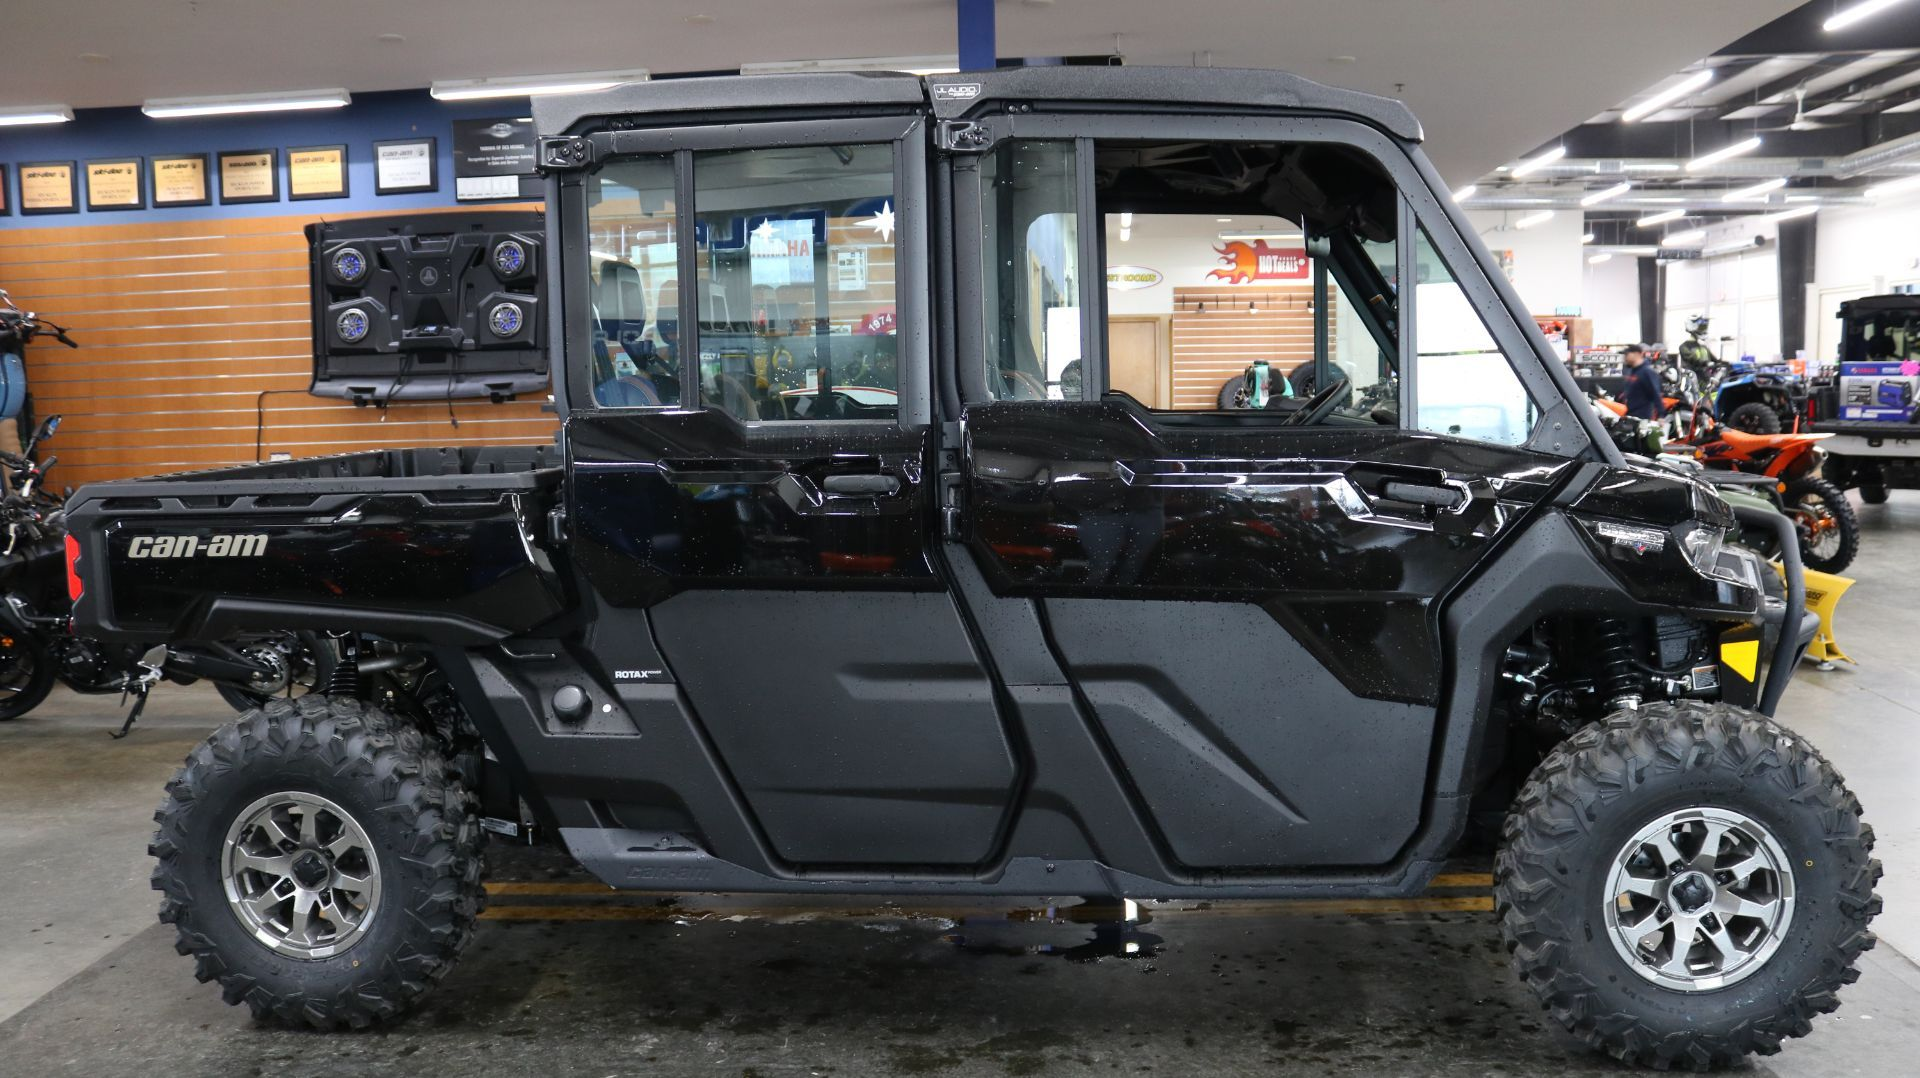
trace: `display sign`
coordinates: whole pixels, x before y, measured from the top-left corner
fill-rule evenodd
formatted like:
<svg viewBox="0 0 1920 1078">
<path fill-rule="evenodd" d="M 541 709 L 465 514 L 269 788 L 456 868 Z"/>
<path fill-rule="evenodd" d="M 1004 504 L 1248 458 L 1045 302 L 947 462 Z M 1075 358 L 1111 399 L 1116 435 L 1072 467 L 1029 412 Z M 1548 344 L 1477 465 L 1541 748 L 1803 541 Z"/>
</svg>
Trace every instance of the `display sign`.
<svg viewBox="0 0 1920 1078">
<path fill-rule="evenodd" d="M 88 161 L 85 168 L 87 210 L 91 212 L 114 210 L 132 210 L 145 208 L 145 193 L 141 172 L 143 163 L 139 157 Z"/>
<path fill-rule="evenodd" d="M 1270 248 L 1264 238 L 1253 242 L 1231 241 L 1214 249 L 1219 256 L 1220 267 L 1209 271 L 1208 277 L 1232 284 L 1278 280 L 1305 280 L 1308 275 L 1309 260 L 1305 248 Z"/>
<path fill-rule="evenodd" d="M 287 152 L 288 170 L 288 196 L 290 200 L 339 198 L 348 196 L 347 158 L 345 145 L 289 148 Z"/>
<path fill-rule="evenodd" d="M 74 162 L 51 162 L 27 163 L 19 165 L 20 201 L 21 214 L 75 213 L 78 209 L 77 170 Z"/>
<path fill-rule="evenodd" d="M 382 195 L 436 191 L 438 187 L 437 172 L 437 139 L 426 138 L 380 141 L 374 143 L 376 193 Z"/>
<path fill-rule="evenodd" d="M 152 205 L 156 208 L 202 206 L 210 204 L 208 154 L 178 154 L 174 155 L 156 155 L 149 160 Z"/>
<path fill-rule="evenodd" d="M 222 204 L 256 203 L 277 201 L 279 197 L 277 150 L 268 149 L 223 152 L 218 155 L 220 198 Z"/>
<path fill-rule="evenodd" d="M 1160 271 L 1149 267 L 1134 265 L 1118 265 L 1110 267 L 1107 272 L 1107 288 L 1119 291 L 1139 290 L 1153 287 L 1163 282 L 1164 276 Z"/>
<path fill-rule="evenodd" d="M 456 199 L 461 201 L 539 196 L 538 182 L 534 174 L 536 165 L 536 138 L 531 118 L 455 121 L 453 125 L 453 149 Z"/>
</svg>

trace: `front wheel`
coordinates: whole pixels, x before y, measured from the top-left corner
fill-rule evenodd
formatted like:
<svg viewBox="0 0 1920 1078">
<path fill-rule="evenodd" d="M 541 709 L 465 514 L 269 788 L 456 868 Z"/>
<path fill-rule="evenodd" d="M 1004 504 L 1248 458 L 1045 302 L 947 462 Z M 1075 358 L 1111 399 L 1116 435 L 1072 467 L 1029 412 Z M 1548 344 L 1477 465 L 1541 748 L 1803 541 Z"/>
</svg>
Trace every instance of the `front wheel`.
<svg viewBox="0 0 1920 1078">
<path fill-rule="evenodd" d="M 1807 743 L 1758 713 L 1722 704 L 1680 701 L 1621 711 L 1581 731 L 1553 751 L 1531 775 L 1506 822 L 1495 877 L 1496 913 L 1516 970 L 1557 1021 L 1592 1046 L 1630 1064 L 1701 1069 L 1732 1064 L 1751 1053 L 1773 1054 L 1785 1039 L 1810 1033 L 1812 1015 L 1837 1009 L 1839 988 L 1858 979 L 1855 961 L 1875 940 L 1866 927 L 1880 908 L 1872 831 L 1842 780 Z"/>
<path fill-rule="evenodd" d="M 1805 567 L 1822 572 L 1837 573 L 1848 567 L 1857 554 L 1859 543 L 1859 527 L 1853 510 L 1844 493 L 1829 481 L 1819 478 L 1803 478 L 1789 483 L 1783 495 L 1784 509 L 1794 522 Z"/>
<path fill-rule="evenodd" d="M 1784 429 L 1778 412 L 1770 405 L 1760 402 L 1750 402 L 1739 406 L 1730 413 L 1726 421 L 1728 426 L 1748 434 L 1779 434 Z"/>
<path fill-rule="evenodd" d="M 36 641 L 11 633 L 0 635 L 0 721 L 10 721 L 30 712 L 46 699 L 55 684 L 55 663 L 45 647 Z"/>
<path fill-rule="evenodd" d="M 447 974 L 469 941 L 483 903 L 481 835 L 475 802 L 425 735 L 352 699 L 313 695 L 270 703 L 220 728 L 189 755 L 155 817 L 153 886 L 164 893 L 159 919 L 177 927 L 177 951 L 195 956 L 198 980 L 219 980 L 226 1003 L 247 1003 L 255 1017 L 320 1028 L 361 1027 L 396 1016 Z"/>
</svg>

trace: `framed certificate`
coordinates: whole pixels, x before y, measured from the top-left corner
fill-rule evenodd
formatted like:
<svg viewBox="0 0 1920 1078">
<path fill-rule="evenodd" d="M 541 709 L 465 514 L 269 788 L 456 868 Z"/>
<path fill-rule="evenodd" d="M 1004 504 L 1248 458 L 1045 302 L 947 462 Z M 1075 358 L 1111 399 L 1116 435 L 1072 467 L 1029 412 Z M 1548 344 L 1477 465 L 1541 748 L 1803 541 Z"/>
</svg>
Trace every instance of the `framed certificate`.
<svg viewBox="0 0 1920 1078">
<path fill-rule="evenodd" d="M 0 216 L 11 214 L 11 204 L 8 185 L 7 168 L 4 164 L 0 164 Z"/>
<path fill-rule="evenodd" d="M 290 200 L 340 198 L 348 196 L 347 154 L 345 145 L 288 148 L 288 196 Z"/>
<path fill-rule="evenodd" d="M 277 150 L 271 149 L 257 150 L 225 151 L 218 154 L 217 158 L 221 204 L 237 204 L 279 201 Z"/>
<path fill-rule="evenodd" d="M 146 205 L 145 187 L 142 175 L 143 159 L 136 157 L 94 160 L 87 161 L 85 167 L 86 193 L 86 207 L 89 212 L 144 209 Z"/>
<path fill-rule="evenodd" d="M 209 159 L 207 154 L 155 155 L 149 159 L 151 202 L 155 208 L 206 206 L 210 204 Z"/>
<path fill-rule="evenodd" d="M 433 137 L 375 141 L 376 194 L 383 195 L 438 191 L 437 163 L 437 140 Z"/>
<path fill-rule="evenodd" d="M 72 213 L 78 211 L 77 170 L 75 161 L 24 163 L 18 166 L 20 189 L 20 213 L 25 214 L 45 214 Z"/>
</svg>

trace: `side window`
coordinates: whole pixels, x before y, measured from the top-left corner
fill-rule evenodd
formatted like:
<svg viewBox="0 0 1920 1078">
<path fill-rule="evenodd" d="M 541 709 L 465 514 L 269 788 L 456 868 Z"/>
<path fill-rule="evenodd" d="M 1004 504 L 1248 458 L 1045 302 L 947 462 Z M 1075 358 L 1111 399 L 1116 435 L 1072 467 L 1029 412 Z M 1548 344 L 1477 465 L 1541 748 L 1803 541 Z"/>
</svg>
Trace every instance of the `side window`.
<svg viewBox="0 0 1920 1078">
<path fill-rule="evenodd" d="M 672 161 L 664 157 L 612 161 L 592 178 L 589 196 L 591 386 L 595 402 L 605 407 L 653 407 L 677 405 L 681 399 L 678 362 L 677 228 Z"/>
<path fill-rule="evenodd" d="M 895 318 L 896 212 L 893 149 L 890 144 L 797 146 L 693 154 L 700 400 L 745 422 L 892 418 L 896 413 L 899 381 Z"/>
<path fill-rule="evenodd" d="M 983 214 L 983 267 L 987 392 L 995 400 L 1081 399 L 1080 356 L 1079 251 L 1074 146 L 1070 141 L 1014 141 L 1001 145 L 982 162 Z"/>
<path fill-rule="evenodd" d="M 1414 297 L 1417 427 L 1422 430 L 1504 445 L 1525 444 L 1538 417 L 1538 410 L 1467 296 L 1422 228 L 1416 249 L 1417 290 Z"/>
</svg>

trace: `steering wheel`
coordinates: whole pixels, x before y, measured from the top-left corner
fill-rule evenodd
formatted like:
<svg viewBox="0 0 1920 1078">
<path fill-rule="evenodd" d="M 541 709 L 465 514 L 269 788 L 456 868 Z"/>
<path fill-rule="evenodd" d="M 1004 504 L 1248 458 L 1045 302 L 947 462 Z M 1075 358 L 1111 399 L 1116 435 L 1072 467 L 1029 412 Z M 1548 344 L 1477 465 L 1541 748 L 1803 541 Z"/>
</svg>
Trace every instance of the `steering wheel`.
<svg viewBox="0 0 1920 1078">
<path fill-rule="evenodd" d="M 1284 425 L 1315 425 L 1334 410 L 1343 398 L 1350 395 L 1349 381 L 1343 374 L 1318 390 L 1284 421 Z"/>
</svg>

